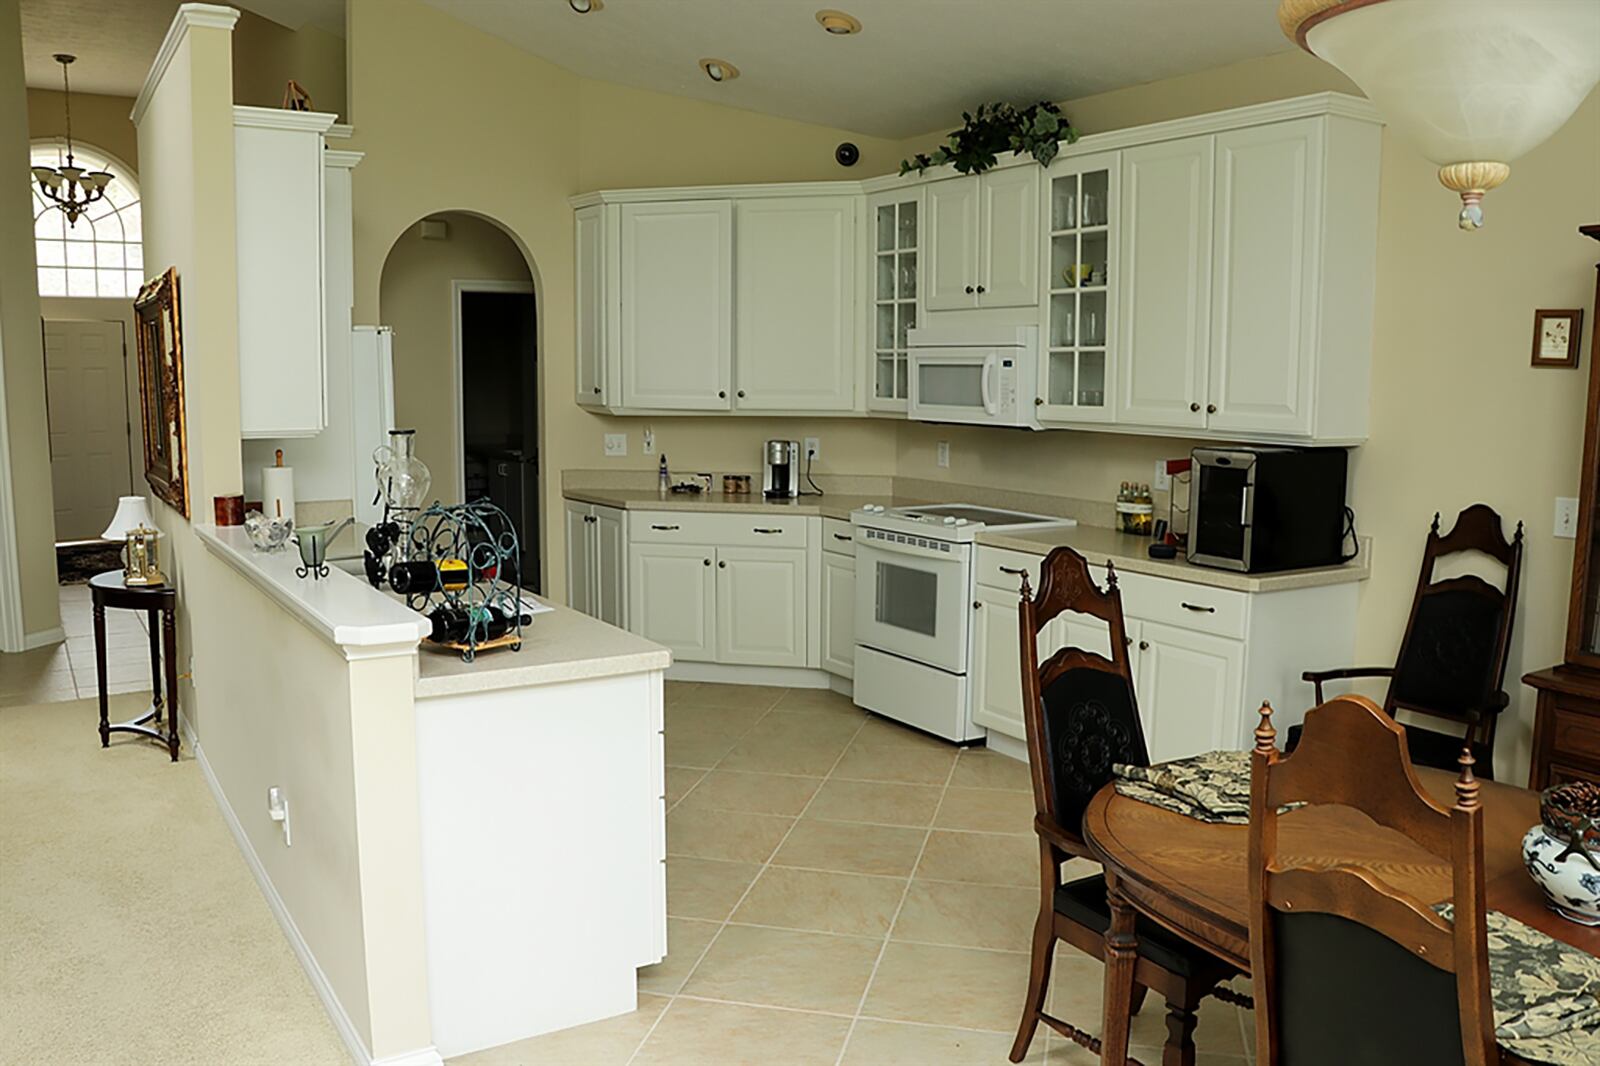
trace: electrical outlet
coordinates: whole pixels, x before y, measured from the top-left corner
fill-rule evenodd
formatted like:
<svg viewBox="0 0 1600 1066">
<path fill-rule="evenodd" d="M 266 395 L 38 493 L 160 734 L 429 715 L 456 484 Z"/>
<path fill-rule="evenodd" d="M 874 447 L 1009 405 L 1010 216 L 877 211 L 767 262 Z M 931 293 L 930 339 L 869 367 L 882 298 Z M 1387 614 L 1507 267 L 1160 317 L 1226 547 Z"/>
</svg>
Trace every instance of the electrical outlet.
<svg viewBox="0 0 1600 1066">
<path fill-rule="evenodd" d="M 625 457 L 627 453 L 627 437 L 625 433 L 606 433 L 604 437 L 604 454 L 608 457 Z"/>
<path fill-rule="evenodd" d="M 646 426 L 643 431 L 643 439 L 642 450 L 644 455 L 652 455 L 655 451 L 655 441 L 652 426 Z"/>
<path fill-rule="evenodd" d="M 805 437 L 803 443 L 803 455 L 812 459 L 820 458 L 820 442 L 818 437 Z"/>
<path fill-rule="evenodd" d="M 938 441 L 936 447 L 936 458 L 937 466 L 941 468 L 949 468 L 950 464 L 950 446 L 948 441 Z"/>
<path fill-rule="evenodd" d="M 1572 539 L 1576 537 L 1576 532 L 1578 505 L 1578 499 L 1570 497 L 1556 497 L 1555 502 L 1554 529 L 1554 537 Z"/>
<path fill-rule="evenodd" d="M 1155 474 L 1150 484 L 1154 491 L 1170 491 L 1171 485 L 1171 479 L 1166 468 L 1166 460 L 1157 459 L 1155 463 Z"/>
</svg>

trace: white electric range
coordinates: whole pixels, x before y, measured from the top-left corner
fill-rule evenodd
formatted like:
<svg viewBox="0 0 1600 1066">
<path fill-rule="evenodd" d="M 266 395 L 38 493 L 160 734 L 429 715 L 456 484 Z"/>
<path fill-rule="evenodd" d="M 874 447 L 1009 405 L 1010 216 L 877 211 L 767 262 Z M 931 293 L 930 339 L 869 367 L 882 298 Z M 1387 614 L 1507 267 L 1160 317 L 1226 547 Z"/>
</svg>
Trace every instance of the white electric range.
<svg viewBox="0 0 1600 1066">
<path fill-rule="evenodd" d="M 851 513 L 856 551 L 856 574 L 854 702 L 859 706 L 959 743 L 983 738 L 984 730 L 972 723 L 969 669 L 972 648 L 971 615 L 974 590 L 973 541 L 980 532 L 1012 532 L 1076 526 L 1074 519 L 955 503 L 894 508 L 870 504 Z"/>
</svg>

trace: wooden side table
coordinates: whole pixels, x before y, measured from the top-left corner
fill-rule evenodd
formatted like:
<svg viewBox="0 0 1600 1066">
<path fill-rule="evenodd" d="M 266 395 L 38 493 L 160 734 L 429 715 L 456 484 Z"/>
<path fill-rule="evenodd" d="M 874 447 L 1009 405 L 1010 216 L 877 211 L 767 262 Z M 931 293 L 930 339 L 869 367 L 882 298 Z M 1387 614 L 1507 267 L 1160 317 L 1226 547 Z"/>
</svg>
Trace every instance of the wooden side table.
<svg viewBox="0 0 1600 1066">
<path fill-rule="evenodd" d="M 123 573 L 119 570 L 96 575 L 89 580 L 95 638 L 100 720 L 99 731 L 103 748 L 109 746 L 110 735 L 115 732 L 128 732 L 152 738 L 165 744 L 174 763 L 178 760 L 179 746 L 175 621 L 176 594 L 172 587 L 128 587 L 123 584 Z M 153 698 L 149 711 L 139 718 L 113 724 L 108 718 L 105 611 L 108 607 L 143 611 L 148 615 Z M 167 729 L 165 735 L 161 730 L 164 716 Z M 163 665 L 165 682 L 165 703 L 163 699 Z"/>
<path fill-rule="evenodd" d="M 1539 691 L 1528 788 L 1535 790 L 1579 780 L 1600 784 L 1600 673 L 1582 667 L 1558 666 L 1524 675 L 1523 682 Z"/>
</svg>

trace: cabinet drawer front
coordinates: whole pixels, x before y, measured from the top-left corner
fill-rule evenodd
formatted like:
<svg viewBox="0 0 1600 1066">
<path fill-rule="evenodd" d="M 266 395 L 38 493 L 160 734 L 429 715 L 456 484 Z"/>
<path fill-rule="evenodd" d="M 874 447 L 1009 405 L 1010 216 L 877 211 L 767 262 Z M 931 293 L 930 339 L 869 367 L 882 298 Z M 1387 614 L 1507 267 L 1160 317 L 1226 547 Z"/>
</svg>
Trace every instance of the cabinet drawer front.
<svg viewBox="0 0 1600 1066">
<path fill-rule="evenodd" d="M 854 556 L 856 552 L 853 536 L 853 528 L 850 522 L 829 518 L 822 518 L 821 523 L 823 551 Z"/>
<path fill-rule="evenodd" d="M 1016 594 L 1019 590 L 1019 576 L 1013 573 L 1006 573 L 1002 568 L 1013 570 L 1026 568 L 1031 588 L 1036 592 L 1039 588 L 1043 556 L 1001 548 L 979 546 L 975 554 L 976 583 Z M 1106 571 L 1104 565 L 1090 564 L 1091 576 L 1102 589 L 1106 583 Z"/>
<path fill-rule="evenodd" d="M 1244 639 L 1248 617 L 1248 595 L 1240 592 L 1131 573 L 1119 573 L 1118 579 L 1126 615 L 1220 636 Z"/>
<path fill-rule="evenodd" d="M 806 518 L 793 516 L 776 517 L 758 514 L 727 514 L 673 511 L 660 512 L 638 511 L 629 513 L 629 542 L 699 544 L 719 546 L 804 547 L 807 543 Z"/>
<path fill-rule="evenodd" d="M 1553 712 L 1551 722 L 1552 750 L 1555 760 L 1565 762 L 1591 762 L 1600 765 L 1600 716 L 1568 709 L 1558 702 Z"/>
</svg>

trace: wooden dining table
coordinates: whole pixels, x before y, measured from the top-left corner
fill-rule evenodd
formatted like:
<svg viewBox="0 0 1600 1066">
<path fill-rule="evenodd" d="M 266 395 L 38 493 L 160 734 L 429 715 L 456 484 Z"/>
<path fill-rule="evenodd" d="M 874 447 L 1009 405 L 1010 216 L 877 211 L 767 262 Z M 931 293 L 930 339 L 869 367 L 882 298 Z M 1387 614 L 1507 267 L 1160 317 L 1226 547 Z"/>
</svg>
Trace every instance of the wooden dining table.
<svg viewBox="0 0 1600 1066">
<path fill-rule="evenodd" d="M 1083 836 L 1104 867 L 1112 910 L 1129 907 L 1245 972 L 1250 973 L 1247 826 L 1207 823 L 1118 794 L 1112 783 L 1094 796 L 1084 815 Z M 1289 813 L 1279 820 L 1278 858 L 1287 864 L 1325 868 L 1347 863 L 1361 866 L 1396 887 L 1432 904 L 1451 898 L 1451 864 L 1349 807 L 1315 806 Z M 1546 907 L 1542 893 L 1522 867 L 1521 842 L 1528 829 L 1539 821 L 1539 796 L 1530 790 L 1484 780 L 1481 785 L 1487 905 L 1588 954 L 1600 956 L 1600 930 L 1568 921 Z M 1453 804 L 1456 774 L 1418 766 L 1416 774 L 1431 797 L 1444 808 Z M 1107 995 L 1104 1034 L 1112 1034 L 1114 997 Z"/>
</svg>

